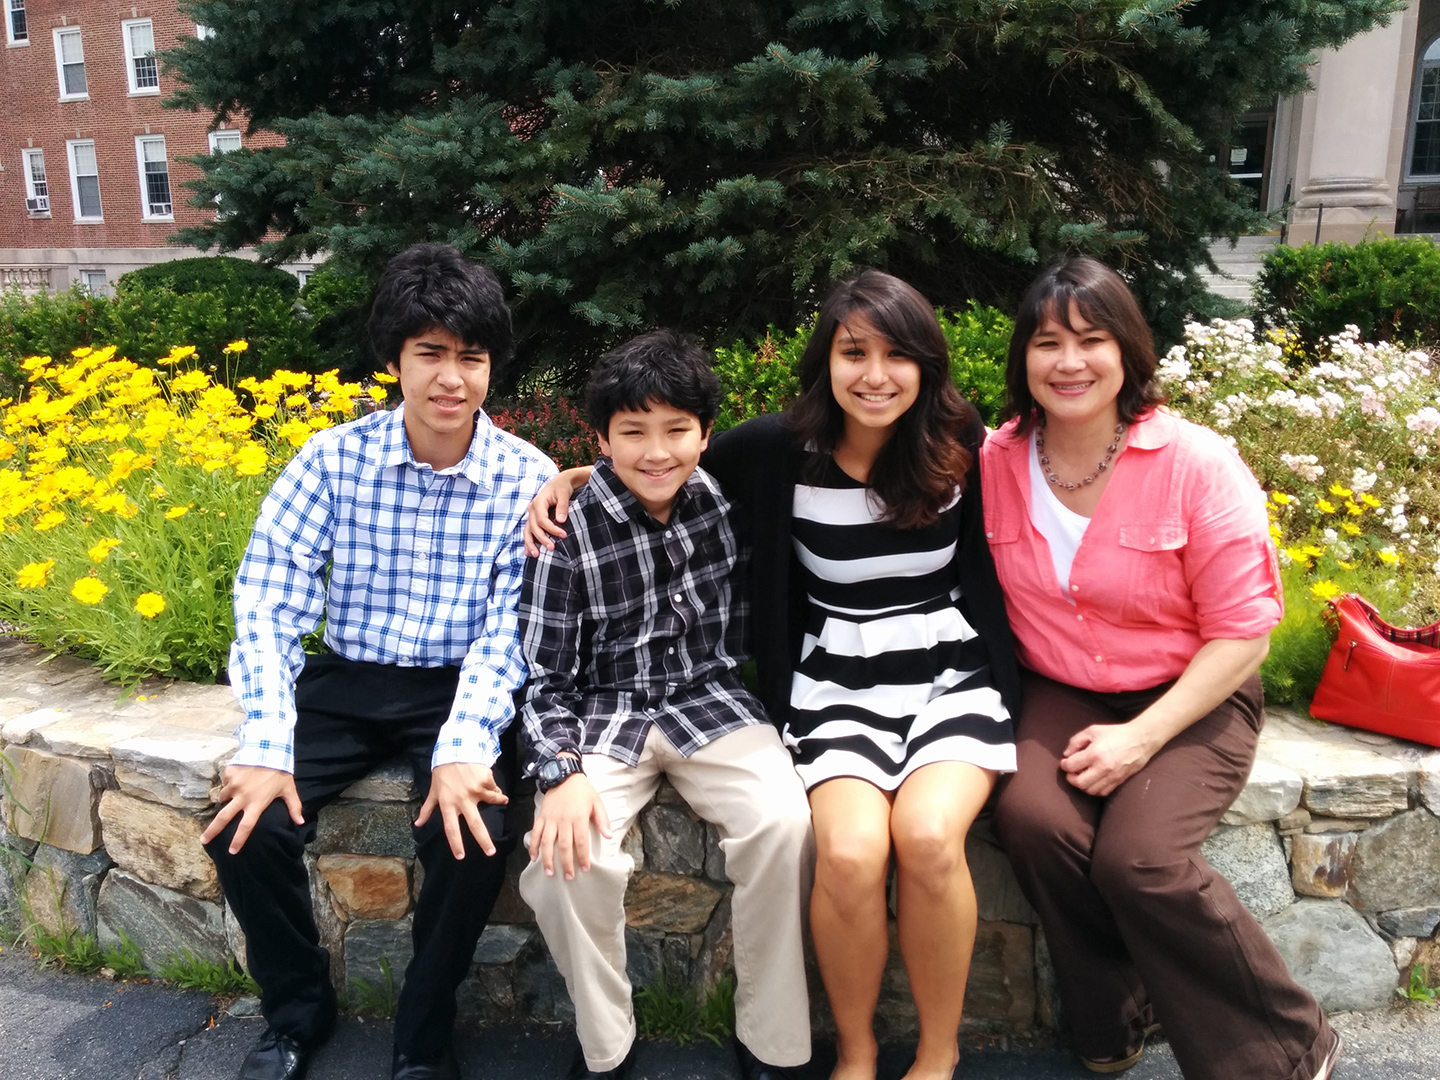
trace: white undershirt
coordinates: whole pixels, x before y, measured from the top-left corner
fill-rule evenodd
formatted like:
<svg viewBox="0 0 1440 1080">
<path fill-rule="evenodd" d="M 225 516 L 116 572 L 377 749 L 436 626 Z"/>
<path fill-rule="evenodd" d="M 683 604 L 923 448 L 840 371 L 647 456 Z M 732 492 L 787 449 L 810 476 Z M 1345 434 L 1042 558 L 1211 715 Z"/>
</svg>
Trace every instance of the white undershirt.
<svg viewBox="0 0 1440 1080">
<path fill-rule="evenodd" d="M 1061 593 L 1073 604 L 1069 588 L 1070 571 L 1079 546 L 1091 519 L 1072 510 L 1062 503 L 1049 484 L 1039 464 L 1035 444 L 1035 435 L 1033 430 L 1030 437 L 1029 458 L 1030 485 L 1031 489 L 1030 514 L 1031 523 L 1048 542 L 1055 574 Z"/>
</svg>

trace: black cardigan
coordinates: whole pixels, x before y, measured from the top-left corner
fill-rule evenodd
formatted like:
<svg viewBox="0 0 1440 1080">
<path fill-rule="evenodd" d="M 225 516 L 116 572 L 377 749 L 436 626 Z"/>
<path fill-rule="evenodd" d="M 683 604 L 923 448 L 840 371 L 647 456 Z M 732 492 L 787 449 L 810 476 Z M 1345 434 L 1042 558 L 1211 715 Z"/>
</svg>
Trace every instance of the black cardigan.
<svg viewBox="0 0 1440 1080">
<path fill-rule="evenodd" d="M 735 506 L 736 519 L 753 548 L 748 586 L 751 603 L 751 641 L 758 667 L 759 695 L 774 722 L 781 725 L 788 715 L 792 678 L 803 640 L 807 602 L 794 556 L 791 531 L 793 496 L 804 458 L 803 448 L 778 414 L 760 416 L 713 437 L 700 465 L 716 478 Z M 982 422 L 974 413 L 959 437 L 972 456 L 964 482 L 956 563 L 969 619 L 987 649 L 993 680 L 1013 718 L 1019 716 L 1020 684 L 1009 623 L 985 533 L 979 472 L 979 450 L 985 434 Z"/>
</svg>

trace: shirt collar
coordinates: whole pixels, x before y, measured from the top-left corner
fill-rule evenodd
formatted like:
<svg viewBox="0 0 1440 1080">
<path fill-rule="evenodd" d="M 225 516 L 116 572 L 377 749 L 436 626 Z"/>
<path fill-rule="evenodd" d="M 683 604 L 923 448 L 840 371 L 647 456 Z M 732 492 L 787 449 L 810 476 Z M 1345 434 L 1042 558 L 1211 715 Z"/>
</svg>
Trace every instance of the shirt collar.
<svg viewBox="0 0 1440 1080">
<path fill-rule="evenodd" d="M 618 477 L 609 458 L 599 457 L 595 463 L 589 483 L 596 491 L 599 503 L 616 522 L 623 523 L 628 519 L 639 521 L 653 527 L 659 524 Z M 678 491 L 671 512 L 671 522 L 679 515 L 697 492 L 706 489 L 698 467 Z"/>
<path fill-rule="evenodd" d="M 492 472 L 491 465 L 496 429 L 483 410 L 477 410 L 475 416 L 475 430 L 465 457 L 454 466 L 443 470 L 433 470 L 438 475 L 461 474 L 482 489 L 490 489 Z M 428 468 L 414 458 L 404 427 L 404 402 L 389 414 L 381 429 L 380 464 L 382 468 L 407 465 L 418 470 Z"/>
<path fill-rule="evenodd" d="M 1173 440 L 1179 428 L 1179 420 L 1165 408 L 1155 407 L 1143 414 L 1129 426 L 1126 445 L 1137 449 L 1150 450 L 1162 448 Z M 1028 450 L 1030 443 L 1029 436 L 1020 436 L 1017 430 L 1018 422 L 1012 419 L 988 437 L 999 440 L 998 444 L 1015 453 Z"/>
</svg>

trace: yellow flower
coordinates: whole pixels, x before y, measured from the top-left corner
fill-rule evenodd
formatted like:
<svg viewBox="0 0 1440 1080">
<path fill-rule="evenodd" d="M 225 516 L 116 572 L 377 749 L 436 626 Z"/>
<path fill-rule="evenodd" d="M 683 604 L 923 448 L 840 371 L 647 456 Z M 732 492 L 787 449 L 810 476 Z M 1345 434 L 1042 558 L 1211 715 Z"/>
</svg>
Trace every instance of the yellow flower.
<svg viewBox="0 0 1440 1080">
<path fill-rule="evenodd" d="M 86 552 L 90 559 L 97 563 L 103 562 L 113 548 L 120 545 L 121 541 L 117 538 L 106 538 L 99 541 Z"/>
<path fill-rule="evenodd" d="M 1305 549 L 1297 546 L 1293 546 L 1284 548 L 1284 553 L 1294 562 L 1300 563 L 1306 566 L 1309 566 L 1309 558 L 1306 553 Z"/>
<path fill-rule="evenodd" d="M 98 604 L 109 591 L 108 587 L 97 578 L 88 576 L 76 580 L 69 593 L 80 602 L 89 605 Z"/>
<path fill-rule="evenodd" d="M 210 385 L 209 376 L 200 371 L 188 371 L 177 376 L 172 380 L 170 385 L 171 391 L 177 393 L 194 392 L 203 390 Z"/>
<path fill-rule="evenodd" d="M 1341 523 L 1342 530 L 1349 535 L 1354 536 L 1360 535 L 1362 530 L 1352 522 L 1346 521 Z"/>
<path fill-rule="evenodd" d="M 1378 508 L 1382 505 L 1380 501 L 1368 492 L 1362 494 L 1360 498 L 1365 505 L 1371 508 Z"/>
<path fill-rule="evenodd" d="M 22 588 L 41 588 L 47 583 L 48 575 L 55 565 L 55 560 L 49 559 L 42 562 L 32 562 L 21 567 L 17 573 L 16 578 L 17 585 Z"/>
<path fill-rule="evenodd" d="M 290 408 L 299 408 L 308 405 L 308 398 L 303 394 L 296 393 L 288 396 L 284 399 L 284 404 Z"/>
<path fill-rule="evenodd" d="M 1345 488 L 1337 482 L 1331 485 L 1328 490 L 1329 494 L 1342 498 L 1350 498 L 1353 494 L 1352 490 Z"/>
<path fill-rule="evenodd" d="M 1352 500 L 1347 500 L 1345 505 L 1347 514 L 1354 516 L 1358 516 L 1364 514 L 1364 507 L 1356 503 Z"/>
<path fill-rule="evenodd" d="M 248 342 L 245 340 L 238 340 L 226 345 L 224 351 L 228 353 L 239 353 L 248 350 Z"/>
<path fill-rule="evenodd" d="M 52 510 L 41 515 L 35 522 L 33 527 L 36 532 L 41 532 L 51 530 L 66 520 L 66 516 L 62 511 Z"/>
<path fill-rule="evenodd" d="M 153 488 L 149 494 L 150 499 L 157 499 L 165 497 L 168 493 L 166 489 L 162 485 L 157 483 Z"/>
<path fill-rule="evenodd" d="M 1287 505 L 1292 501 L 1292 497 L 1285 493 L 1276 491 L 1271 494 L 1271 498 L 1277 505 Z"/>
<path fill-rule="evenodd" d="M 154 592 L 142 593 L 137 599 L 133 609 L 143 617 L 149 619 L 153 618 L 165 610 L 166 605 L 163 596 Z"/>
<path fill-rule="evenodd" d="M 311 375 L 304 373 L 299 373 L 281 369 L 274 372 L 271 377 L 280 385 L 292 389 L 299 389 L 311 385 Z"/>
<path fill-rule="evenodd" d="M 377 372 L 373 375 L 377 382 L 388 384 L 393 384 L 399 381 L 397 377 L 385 372 Z"/>
<path fill-rule="evenodd" d="M 173 506 L 165 512 L 165 520 L 174 520 L 184 516 L 190 508 L 190 504 L 183 506 Z"/>
<path fill-rule="evenodd" d="M 274 416 L 277 410 L 274 405 L 266 403 L 260 403 L 255 405 L 253 412 L 256 417 L 260 419 L 268 419 Z"/>
<path fill-rule="evenodd" d="M 1340 588 L 1333 581 L 1325 579 L 1311 585 L 1310 592 L 1316 599 L 1328 600 L 1339 594 Z"/>
<path fill-rule="evenodd" d="M 1398 564 L 1401 560 L 1401 556 L 1392 549 L 1386 548 L 1376 552 L 1377 557 L 1382 564 L 1389 566 Z"/>
<path fill-rule="evenodd" d="M 177 346 L 173 347 L 168 355 L 158 361 L 159 364 L 167 366 L 177 364 L 187 359 L 196 353 L 196 348 L 193 346 Z"/>
<path fill-rule="evenodd" d="M 1336 565 L 1341 569 L 1349 571 L 1355 569 L 1358 563 L 1354 562 L 1348 562 L 1338 559 Z"/>
<path fill-rule="evenodd" d="M 233 461 L 237 476 L 254 476 L 263 473 L 268 463 L 268 457 L 263 447 L 255 443 L 247 443 L 236 452 Z"/>
<path fill-rule="evenodd" d="M 382 403 L 386 401 L 388 397 L 388 393 L 384 386 L 375 386 L 368 389 L 367 393 L 372 399 L 378 403 Z"/>
<path fill-rule="evenodd" d="M 1336 512 L 1337 508 L 1335 505 L 1327 500 L 1321 499 L 1316 501 L 1316 508 L 1325 514 L 1332 514 Z"/>
<path fill-rule="evenodd" d="M 299 447 L 306 441 L 312 432 L 310 428 L 304 421 L 297 419 L 291 419 L 280 425 L 276 431 L 277 437 L 285 439 L 294 447 Z"/>
<path fill-rule="evenodd" d="M 1307 545 L 1302 548 L 1303 553 L 1308 557 L 1315 558 L 1323 555 L 1325 551 L 1324 547 L 1313 545 Z"/>
<path fill-rule="evenodd" d="M 17 451 L 16 445 L 8 440 L 0 439 L 0 461 L 7 460 L 12 457 Z"/>
</svg>

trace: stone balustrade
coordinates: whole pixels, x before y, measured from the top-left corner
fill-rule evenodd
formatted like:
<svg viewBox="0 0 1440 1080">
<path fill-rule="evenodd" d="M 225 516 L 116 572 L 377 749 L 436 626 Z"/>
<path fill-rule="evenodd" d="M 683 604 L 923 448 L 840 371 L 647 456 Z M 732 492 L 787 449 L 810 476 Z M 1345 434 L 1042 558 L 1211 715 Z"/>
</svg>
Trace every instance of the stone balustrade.
<svg viewBox="0 0 1440 1080">
<path fill-rule="evenodd" d="M 123 930 L 153 966 L 182 953 L 217 961 L 244 956 L 244 940 L 222 901 L 212 866 L 199 845 L 240 714 L 228 688 L 156 681 L 125 695 L 84 663 L 0 638 L 0 748 L 13 766 L 0 810 L 0 923 L 32 919 L 54 931 L 66 923 L 111 944 Z M 1440 965 L 1440 752 L 1271 710 L 1250 783 L 1205 846 L 1206 855 L 1258 917 L 1299 978 L 1331 1010 L 1383 1007 L 1412 962 Z M 342 992 L 361 980 L 383 986 L 382 957 L 399 980 L 410 955 L 409 920 L 421 873 L 413 857 L 409 823 L 418 805 L 407 770 L 396 762 L 353 786 L 325 812 L 307 860 L 321 935 L 332 956 L 332 978 Z M 627 898 L 629 964 L 636 987 L 660 980 L 704 993 L 730 966 L 729 891 L 715 829 L 696 819 L 670 788 L 666 787 L 624 840 L 637 865 Z M 980 923 L 967 997 L 966 1024 L 1002 1033 L 1055 1024 L 1057 1013 L 1042 933 L 983 817 L 966 842 L 979 900 Z M 515 885 L 525 856 L 518 852 L 460 998 L 462 1014 L 487 1018 L 571 1018 L 569 998 Z M 912 1035 L 916 1023 L 897 949 L 891 952 L 876 1025 L 883 1039 Z M 818 976 L 812 982 L 816 1027 L 828 1027 Z M 528 821 L 530 799 L 514 802 L 520 832 Z"/>
<path fill-rule="evenodd" d="M 18 288 L 26 295 L 50 291 L 51 283 L 51 268 L 40 266 L 0 266 L 0 292 L 13 288 Z"/>
</svg>

